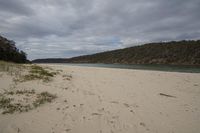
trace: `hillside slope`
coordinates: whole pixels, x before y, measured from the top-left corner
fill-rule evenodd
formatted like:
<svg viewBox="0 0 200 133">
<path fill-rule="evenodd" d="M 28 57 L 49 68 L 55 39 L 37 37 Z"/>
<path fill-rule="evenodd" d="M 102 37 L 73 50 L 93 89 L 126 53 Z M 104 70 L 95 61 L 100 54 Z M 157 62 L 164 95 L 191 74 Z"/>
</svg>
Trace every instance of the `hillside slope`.
<svg viewBox="0 0 200 133">
<path fill-rule="evenodd" d="M 40 59 L 32 61 L 34 62 L 43 62 L 70 63 L 109 63 L 114 64 L 112 63 L 127 64 L 168 64 L 189 65 L 200 65 L 200 40 L 196 41 L 181 41 L 177 42 L 175 41 L 169 42 L 155 43 L 151 43 L 139 46 L 130 47 L 128 48 L 110 51 L 95 54 L 76 57 L 68 59 Z"/>
</svg>

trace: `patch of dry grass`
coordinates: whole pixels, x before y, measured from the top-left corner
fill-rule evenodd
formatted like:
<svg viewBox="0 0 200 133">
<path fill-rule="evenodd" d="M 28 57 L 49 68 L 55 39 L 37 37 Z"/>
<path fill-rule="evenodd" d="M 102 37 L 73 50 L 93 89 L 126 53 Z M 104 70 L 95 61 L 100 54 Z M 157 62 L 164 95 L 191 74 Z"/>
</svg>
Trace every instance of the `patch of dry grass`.
<svg viewBox="0 0 200 133">
<path fill-rule="evenodd" d="M 39 94 L 37 94 L 37 98 L 33 103 L 34 107 L 37 107 L 41 105 L 42 104 L 49 102 L 49 103 L 52 102 L 53 99 L 57 98 L 57 96 L 49 93 L 50 92 L 43 92 Z"/>
<path fill-rule="evenodd" d="M 2 61 L 0 61 L 0 72 L 6 72 L 14 78 L 14 82 L 24 82 L 34 80 L 42 80 L 44 82 L 48 82 L 52 80 L 52 76 L 53 77 L 58 74 L 59 74 L 59 71 L 54 71 L 53 69 L 46 67 L 45 68 L 37 65 L 26 65 L 13 63 Z"/>
<path fill-rule="evenodd" d="M 64 79 L 65 80 L 71 80 L 72 79 L 72 75 L 70 73 L 69 75 L 67 74 L 62 76 Z"/>
<path fill-rule="evenodd" d="M 45 69 L 42 67 L 36 65 L 32 65 L 31 67 L 30 65 L 30 69 L 28 73 L 29 74 L 27 74 L 23 76 L 22 77 L 20 81 L 23 82 L 33 80 L 41 80 L 45 82 L 51 81 L 51 78 L 58 74 L 57 72 L 50 72 L 50 71 Z"/>
<path fill-rule="evenodd" d="M 48 92 L 36 93 L 35 90 L 18 90 L 14 91 L 6 91 L 2 94 L 0 94 L 0 109 L 2 112 L 2 114 L 11 114 L 17 112 L 27 112 L 30 110 L 32 110 L 42 105 L 43 104 L 52 102 L 57 96 L 52 94 Z M 22 99 L 20 100 L 16 100 L 20 98 Z"/>
<path fill-rule="evenodd" d="M 0 72 L 5 72 L 12 76 L 17 76 L 21 75 L 21 72 L 26 69 L 26 68 L 27 67 L 22 64 L 11 63 L 11 62 L 0 61 Z"/>
<path fill-rule="evenodd" d="M 44 82 L 48 82 L 52 80 L 52 78 L 61 72 L 61 71 L 46 67 L 42 67 L 37 65 L 29 65 L 31 64 L 26 65 L 13 63 L 8 62 L 0 61 L 0 78 L 1 78 L 5 75 L 3 74 L 9 75 L 11 79 L 12 78 L 14 83 L 12 88 L 0 92 L 0 113 L 5 114 L 11 114 L 17 112 L 26 112 L 30 110 L 34 109 L 42 105 L 43 104 L 52 102 L 57 96 L 52 94 L 48 92 L 44 92 L 38 93 L 33 90 L 26 89 L 24 90 L 20 89 L 16 90 L 16 85 L 21 83 L 22 82 L 30 81 L 35 80 L 40 80 Z"/>
</svg>

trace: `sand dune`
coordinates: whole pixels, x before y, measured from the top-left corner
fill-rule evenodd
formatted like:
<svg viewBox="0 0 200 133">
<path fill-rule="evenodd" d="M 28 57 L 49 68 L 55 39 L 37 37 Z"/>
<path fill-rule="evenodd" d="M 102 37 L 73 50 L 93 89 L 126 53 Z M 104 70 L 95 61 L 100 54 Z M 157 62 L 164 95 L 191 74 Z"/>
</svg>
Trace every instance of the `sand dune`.
<svg viewBox="0 0 200 133">
<path fill-rule="evenodd" d="M 39 92 L 47 91 L 58 96 L 53 102 L 45 104 L 37 108 L 27 112 L 10 114 L 0 114 L 0 133 L 200 133 L 200 127 L 200 74 L 152 71 L 115 69 L 107 68 L 97 68 L 57 65 L 48 65 L 44 64 L 41 66 L 47 66 L 57 70 L 62 70 L 59 75 L 53 78 L 53 81 L 46 83 L 39 81 L 31 81 L 20 83 L 15 86 L 18 88 L 25 88 L 34 89 Z M 9 80 L 9 76 L 4 75 L 0 77 L 0 93 L 4 89 L 10 87 L 13 82 Z"/>
</svg>

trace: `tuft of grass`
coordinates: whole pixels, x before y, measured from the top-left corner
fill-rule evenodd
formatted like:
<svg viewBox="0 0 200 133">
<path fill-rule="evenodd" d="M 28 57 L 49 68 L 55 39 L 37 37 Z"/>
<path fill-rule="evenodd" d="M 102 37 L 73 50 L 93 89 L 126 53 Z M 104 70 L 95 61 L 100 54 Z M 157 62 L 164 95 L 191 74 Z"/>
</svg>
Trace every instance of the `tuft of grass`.
<svg viewBox="0 0 200 133">
<path fill-rule="evenodd" d="M 21 73 L 26 67 L 25 65 L 13 63 L 10 62 L 0 61 L 0 72 L 6 72 L 12 76 L 19 76 Z"/>
<path fill-rule="evenodd" d="M 44 78 L 40 75 L 32 74 L 28 74 L 23 76 L 22 77 L 20 81 L 22 82 L 34 80 L 40 79 L 39 80 Z"/>
<path fill-rule="evenodd" d="M 44 68 L 40 66 L 36 65 L 25 65 L 13 63 L 8 62 L 0 61 L 0 72 L 5 72 L 6 72 L 12 76 L 14 76 L 13 80 L 15 83 L 20 82 L 22 82 L 34 80 L 42 80 L 44 82 L 48 82 L 52 80 L 52 76 L 53 77 L 58 74 L 59 74 L 59 71 L 51 71 L 54 69 L 46 67 Z M 2 73 L 0 73 L 1 76 Z"/>
<path fill-rule="evenodd" d="M 33 90 L 20 90 L 12 91 L 8 91 L 4 92 L 4 94 L 11 95 L 17 94 L 21 95 L 26 94 L 35 94 L 35 90 L 31 89 Z"/>
<path fill-rule="evenodd" d="M 14 63 L 4 62 L 6 61 L 0 61 L 0 72 L 8 72 L 9 71 L 12 66 L 13 68 Z"/>
<path fill-rule="evenodd" d="M 37 95 L 37 99 L 33 102 L 34 107 L 37 107 L 45 103 L 50 102 L 48 103 L 52 102 L 53 99 L 57 98 L 57 96 L 49 93 L 47 92 L 43 92 Z"/>
<path fill-rule="evenodd" d="M 71 80 L 72 79 L 72 75 L 70 74 L 71 75 L 66 74 L 66 75 L 61 76 L 65 79 L 63 80 Z"/>
<path fill-rule="evenodd" d="M 8 103 L 3 109 L 5 110 L 1 113 L 4 114 L 13 114 L 15 112 L 27 112 L 32 109 L 31 106 L 32 105 L 27 104 L 29 105 L 23 105 L 19 103 Z"/>
<path fill-rule="evenodd" d="M 37 93 L 33 90 L 19 90 L 15 91 L 8 91 L 2 94 L 0 94 L 0 109 L 2 110 L 2 114 L 12 114 L 16 112 L 28 112 L 28 111 L 38 107 L 42 105 L 43 104 L 52 102 L 57 96 L 52 94 L 48 92 Z M 28 97 L 31 96 L 36 95 L 36 99 L 34 100 L 30 103 L 25 105 L 18 102 L 16 102 L 14 98 L 11 98 L 7 95 L 22 95 L 26 96 L 28 95 Z M 29 95 L 27 94 L 31 94 Z M 27 99 L 26 97 L 25 99 Z"/>
<path fill-rule="evenodd" d="M 13 99 L 4 97 L 5 96 L 1 96 L 0 99 L 0 108 L 4 108 L 8 106 L 11 102 Z"/>
<path fill-rule="evenodd" d="M 14 105 L 16 104 L 11 104 L 11 101 L 13 101 L 13 99 L 2 96 L 1 98 L 0 96 L 0 109 L 4 109 L 3 110 L 2 114 L 11 113 L 12 113 L 17 109 L 19 109 L 19 106 Z"/>
<path fill-rule="evenodd" d="M 33 80 L 41 80 L 45 82 L 51 81 L 51 78 L 55 76 L 57 73 L 55 72 L 51 72 L 47 70 L 42 67 L 36 65 L 32 65 L 34 66 L 31 66 L 28 74 L 23 76 L 22 80 L 21 81 L 21 82 Z"/>
<path fill-rule="evenodd" d="M 47 70 L 46 70 L 43 68 L 39 66 L 35 65 L 31 66 L 30 74 L 31 73 L 32 74 L 36 74 L 49 77 L 52 77 L 57 74 L 54 72 L 50 72 Z"/>
</svg>

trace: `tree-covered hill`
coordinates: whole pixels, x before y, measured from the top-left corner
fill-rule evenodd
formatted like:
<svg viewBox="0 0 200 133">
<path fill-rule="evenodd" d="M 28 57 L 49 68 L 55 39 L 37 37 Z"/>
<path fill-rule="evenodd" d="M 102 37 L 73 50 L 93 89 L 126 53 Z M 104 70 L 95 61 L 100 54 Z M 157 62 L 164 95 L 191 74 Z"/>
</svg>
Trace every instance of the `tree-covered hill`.
<svg viewBox="0 0 200 133">
<path fill-rule="evenodd" d="M 15 43 L 14 41 L 10 40 L 7 39 L 1 36 L 0 37 L 0 60 L 8 61 L 13 62 L 20 63 L 24 63 L 28 62 L 26 55 L 26 53 L 16 48 Z"/>
<path fill-rule="evenodd" d="M 121 49 L 110 51 L 95 54 L 76 57 L 68 59 L 39 59 L 32 62 L 43 62 L 70 63 L 109 63 L 114 64 L 112 63 L 127 64 L 166 64 L 187 65 L 200 65 L 200 40 L 196 41 L 178 41 L 166 42 L 152 43 Z"/>
</svg>

